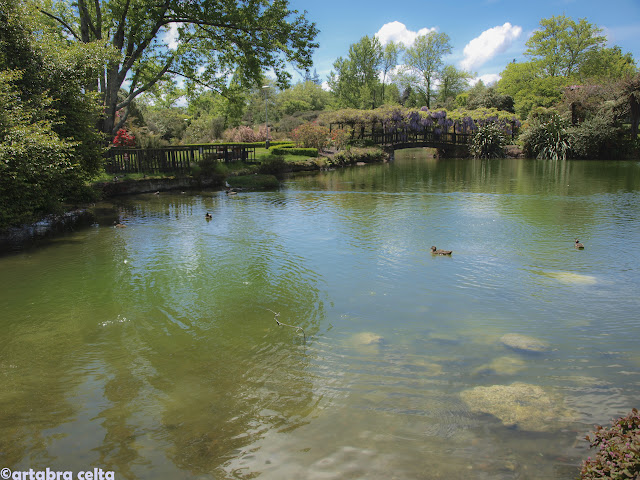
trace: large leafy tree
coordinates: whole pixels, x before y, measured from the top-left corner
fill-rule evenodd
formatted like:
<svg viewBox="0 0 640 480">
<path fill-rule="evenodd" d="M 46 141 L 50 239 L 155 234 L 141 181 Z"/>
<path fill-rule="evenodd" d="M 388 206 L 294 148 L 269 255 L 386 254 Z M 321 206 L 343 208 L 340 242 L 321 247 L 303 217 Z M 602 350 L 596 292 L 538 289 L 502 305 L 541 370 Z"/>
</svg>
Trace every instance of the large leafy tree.
<svg viewBox="0 0 640 480">
<path fill-rule="evenodd" d="M 453 108 L 456 97 L 469 88 L 469 81 L 473 78 L 472 74 L 466 71 L 458 69 L 452 65 L 446 65 L 441 72 L 437 98 L 440 105 L 447 108 Z"/>
<path fill-rule="evenodd" d="M 350 46 L 348 58 L 344 59 L 340 56 L 334 63 L 334 68 L 329 77 L 329 86 L 336 96 L 338 105 L 342 107 L 361 108 L 373 108 L 381 104 L 381 97 L 378 93 L 380 82 L 378 76 L 382 62 L 382 47 L 377 37 L 366 36 L 361 38 L 359 42 Z"/>
<path fill-rule="evenodd" d="M 427 102 L 427 107 L 430 107 L 431 100 L 433 93 L 434 81 L 440 76 L 443 65 L 443 57 L 451 52 L 452 48 L 450 44 L 450 40 L 448 35 L 444 33 L 438 33 L 433 31 L 424 35 L 418 36 L 413 45 L 406 50 L 404 59 L 407 67 L 413 72 L 421 78 Z"/>
<path fill-rule="evenodd" d="M 616 80 L 635 75 L 637 69 L 633 56 L 629 53 L 623 54 L 619 46 L 603 47 L 590 50 L 581 65 L 578 73 L 581 79 Z"/>
<path fill-rule="evenodd" d="M 142 93 L 150 90 L 170 73 L 185 78 L 187 87 L 204 86 L 223 93 L 227 91 L 230 77 L 235 74 L 243 85 L 258 82 L 264 69 L 270 69 L 282 85 L 286 85 L 291 75 L 286 70 L 287 61 L 300 68 L 308 69 L 312 65 L 311 54 L 317 44 L 313 42 L 317 32 L 316 25 L 306 19 L 305 14 L 289 8 L 288 0 L 246 0 L 230 1 L 186 0 L 51 0 L 49 5 L 41 10 L 60 30 L 60 34 L 74 42 L 84 43 L 105 42 L 114 48 L 116 55 L 106 63 L 92 87 L 100 91 L 104 107 L 103 132 L 113 134 L 125 123 L 132 101 Z M 119 95 L 122 88 L 127 90 L 124 98 Z"/>
<path fill-rule="evenodd" d="M 99 64 L 101 52 L 90 48 L 63 48 L 59 43 L 41 36 L 39 25 L 33 23 L 33 14 L 25 3 L 0 0 L 0 229 L 16 224 L 32 221 L 59 208 L 61 202 L 76 199 L 83 189 L 83 180 L 89 175 L 96 172 L 101 164 L 100 137 L 95 129 L 97 112 L 91 95 L 84 92 L 82 87 L 92 66 Z"/>
<path fill-rule="evenodd" d="M 604 46 L 607 38 L 601 34 L 603 30 L 581 18 L 578 22 L 564 15 L 562 15 L 540 20 L 540 27 L 526 43 L 528 48 L 524 53 L 533 60 L 538 62 L 545 75 L 553 77 L 558 76 L 569 77 L 578 71 L 590 52 Z"/>
</svg>

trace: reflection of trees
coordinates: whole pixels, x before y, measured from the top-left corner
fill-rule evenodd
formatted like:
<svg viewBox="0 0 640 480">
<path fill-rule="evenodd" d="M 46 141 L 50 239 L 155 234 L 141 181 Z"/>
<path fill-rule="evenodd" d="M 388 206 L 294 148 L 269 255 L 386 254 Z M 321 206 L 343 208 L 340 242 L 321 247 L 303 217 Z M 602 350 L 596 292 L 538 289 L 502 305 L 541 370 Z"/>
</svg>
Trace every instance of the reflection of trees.
<svg viewBox="0 0 640 480">
<path fill-rule="evenodd" d="M 91 240 L 67 246 L 65 251 L 51 249 L 31 265 L 20 265 L 18 279 L 2 293 L 4 340 L 0 364 L 3 386 L 0 396 L 0 449 L 5 466 L 20 466 L 22 462 L 63 465 L 67 469 L 94 464 L 129 479 L 138 477 L 139 469 L 158 471 L 186 470 L 197 474 L 212 473 L 271 428 L 290 429 L 304 423 L 314 406 L 313 378 L 306 372 L 308 361 L 305 344 L 293 329 L 279 328 L 265 307 L 281 311 L 281 320 L 301 325 L 309 335 L 316 331 L 324 313 L 317 274 L 305 266 L 305 259 L 289 249 L 280 237 L 278 217 L 258 216 L 246 205 L 222 198 L 214 205 L 160 196 L 124 206 L 128 229 L 103 228 L 90 231 Z M 214 221 L 204 222 L 204 208 L 214 213 Z"/>
<path fill-rule="evenodd" d="M 214 219 L 208 224 L 196 214 L 180 222 L 179 236 L 173 226 L 169 235 L 157 230 L 161 222 L 151 222 L 128 239 L 124 248 L 114 252 L 115 259 L 125 251 L 128 263 L 116 260 L 129 275 L 129 282 L 120 282 L 112 295 L 122 300 L 122 311 L 130 321 L 122 332 L 122 359 L 104 354 L 114 376 L 106 386 L 105 396 L 115 391 L 123 403 L 113 410 L 114 416 L 104 423 L 109 433 L 102 449 L 105 461 L 132 463 L 124 446 L 140 429 L 139 408 L 152 409 L 158 424 L 148 428 L 147 434 L 166 446 L 168 455 L 177 467 L 198 474 L 214 472 L 270 428 L 293 428 L 304 422 L 313 405 L 313 383 L 305 370 L 308 362 L 304 344 L 293 330 L 279 329 L 265 307 L 279 310 L 282 318 L 303 326 L 307 332 L 315 331 L 322 315 L 322 306 L 315 273 L 304 267 L 304 259 L 290 252 L 279 239 L 278 226 L 235 199 L 222 203 L 213 213 Z M 107 419 L 112 413 L 108 409 L 101 412 Z M 113 448 L 121 444 L 117 455 Z"/>
</svg>

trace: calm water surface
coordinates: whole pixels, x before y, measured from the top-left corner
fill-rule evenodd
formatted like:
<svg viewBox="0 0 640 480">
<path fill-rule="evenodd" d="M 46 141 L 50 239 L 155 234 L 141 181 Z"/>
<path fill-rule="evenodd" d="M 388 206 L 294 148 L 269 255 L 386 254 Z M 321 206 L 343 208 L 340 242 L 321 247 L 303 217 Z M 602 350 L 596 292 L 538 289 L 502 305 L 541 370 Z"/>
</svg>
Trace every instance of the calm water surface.
<svg viewBox="0 0 640 480">
<path fill-rule="evenodd" d="M 39 247 L 0 258 L 0 466 L 18 470 L 112 470 L 116 479 L 420 479 L 443 478 L 500 479 L 575 478 L 580 461 L 591 454 L 583 437 L 596 425 L 640 407 L 640 164 L 636 162 L 576 162 L 432 160 L 422 150 L 399 152 L 395 163 L 289 177 L 280 191 L 226 196 L 222 192 L 146 195 L 123 199 L 119 208 L 127 229 L 96 226 L 62 237 Z M 546 348 L 539 354 L 505 346 L 504 334 L 528 335 Z M 432 257 L 430 246 L 454 250 L 453 257 Z M 305 333 L 275 323 L 275 312 L 282 323 L 302 327 Z M 587 246 L 582 252 L 572 248 L 576 236 Z"/>
</svg>

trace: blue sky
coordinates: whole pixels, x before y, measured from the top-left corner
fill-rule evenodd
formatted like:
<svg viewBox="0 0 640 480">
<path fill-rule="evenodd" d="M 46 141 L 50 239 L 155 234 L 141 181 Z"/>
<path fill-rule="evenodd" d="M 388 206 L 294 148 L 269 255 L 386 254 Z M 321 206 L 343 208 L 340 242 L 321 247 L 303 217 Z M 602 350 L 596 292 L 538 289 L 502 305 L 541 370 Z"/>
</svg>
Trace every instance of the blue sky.
<svg viewBox="0 0 640 480">
<path fill-rule="evenodd" d="M 422 0 L 383 1 L 379 0 L 358 1 L 342 0 L 290 0 L 291 8 L 308 12 L 308 18 L 316 23 L 320 31 L 317 39 L 320 44 L 314 55 L 314 66 L 324 82 L 338 56 L 347 57 L 349 46 L 364 36 L 378 34 L 381 40 L 388 38 L 408 42 L 420 31 L 425 32 L 431 29 L 448 34 L 453 48 L 452 54 L 445 58 L 445 62 L 475 73 L 485 80 L 490 80 L 499 74 L 511 60 L 524 60 L 525 43 L 542 19 L 564 14 L 576 20 L 583 18 L 603 29 L 611 45 L 619 45 L 624 52 L 631 52 L 640 66 L 640 0 L 478 0 L 474 1 Z"/>
</svg>

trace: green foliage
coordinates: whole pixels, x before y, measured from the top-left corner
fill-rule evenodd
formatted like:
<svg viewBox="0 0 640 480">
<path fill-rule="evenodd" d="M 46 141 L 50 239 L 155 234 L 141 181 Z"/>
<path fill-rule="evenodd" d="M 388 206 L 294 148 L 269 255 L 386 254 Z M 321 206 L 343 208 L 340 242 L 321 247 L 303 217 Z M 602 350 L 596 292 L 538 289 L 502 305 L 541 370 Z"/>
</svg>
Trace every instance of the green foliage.
<svg viewBox="0 0 640 480">
<path fill-rule="evenodd" d="M 470 146 L 470 152 L 474 158 L 499 158 L 504 157 L 504 147 L 507 142 L 503 129 L 497 124 L 492 122 L 480 127 L 474 134 Z"/>
<path fill-rule="evenodd" d="M 442 70 L 439 75 L 440 84 L 439 84 L 437 96 L 438 105 L 445 107 L 454 105 L 456 97 L 468 88 L 469 80 L 471 80 L 473 76 L 468 72 L 458 69 L 452 65 L 447 65 Z M 482 105 L 486 107 L 491 105 Z"/>
<path fill-rule="evenodd" d="M 564 160 L 568 157 L 571 150 L 571 136 L 568 130 L 568 122 L 555 113 L 550 118 L 541 120 L 534 118 L 527 129 L 523 133 L 520 138 L 523 144 L 525 155 L 539 159 Z"/>
<path fill-rule="evenodd" d="M 614 46 L 610 48 L 606 47 L 602 47 L 590 50 L 585 56 L 584 60 L 580 66 L 578 74 L 581 79 L 598 79 L 598 81 L 617 80 L 634 75 L 637 71 L 636 64 L 631 53 L 623 54 L 619 46 Z"/>
<path fill-rule="evenodd" d="M 311 55 L 317 44 L 313 41 L 318 32 L 314 24 L 308 21 L 305 15 L 290 9 L 287 0 L 272 2 L 241 0 L 233 2 L 187 2 L 180 0 L 169 0 L 159 3 L 154 0 L 106 0 L 99 2 L 75 2 L 71 0 L 53 0 L 48 3 L 47 17 L 58 30 L 51 29 L 52 33 L 67 37 L 69 41 L 86 44 L 103 41 L 111 45 L 116 55 L 102 65 L 105 77 L 96 87 L 103 95 L 105 115 L 102 127 L 104 132 L 114 134 L 127 120 L 129 104 L 140 94 L 151 90 L 171 72 L 176 72 L 186 79 L 185 88 L 189 91 L 197 89 L 204 85 L 220 92 L 234 91 L 235 87 L 259 83 L 265 70 L 273 71 L 279 85 L 286 86 L 291 76 L 287 70 L 290 63 L 304 69 L 311 67 Z M 165 42 L 164 33 L 170 28 L 176 35 L 169 45 Z M 126 80 L 128 94 L 123 101 L 117 97 Z M 233 74 L 236 83 L 230 81 Z"/>
<path fill-rule="evenodd" d="M 202 115 L 190 122 L 184 133 L 183 140 L 186 144 L 195 143 L 211 143 L 221 138 L 224 131 L 224 118 L 207 115 Z"/>
<path fill-rule="evenodd" d="M 328 163 L 333 166 L 343 166 L 356 164 L 357 162 L 372 163 L 382 162 L 388 159 L 388 155 L 379 147 L 351 147 L 351 148 L 337 153 L 328 159 Z"/>
<path fill-rule="evenodd" d="M 540 107 L 549 108 L 561 100 L 563 89 L 572 83 L 572 79 L 561 77 L 541 76 L 539 65 L 534 62 L 510 63 L 501 74 L 501 79 L 497 85 L 497 93 L 513 98 L 515 112 L 519 117 L 526 119 L 533 108 Z"/>
<path fill-rule="evenodd" d="M 3 107 L 0 111 L 0 189 L 0 231 L 10 226 L 33 221 L 46 214 L 58 211 L 68 193 L 82 183 L 79 166 L 73 162 L 73 143 L 60 139 L 53 129 L 52 122 L 36 107 L 23 103 L 17 89 L 12 83 L 20 75 L 16 72 L 0 72 L 0 103 Z M 44 97 L 39 100 L 46 105 L 52 100 Z"/>
<path fill-rule="evenodd" d="M 581 68 L 589 52 L 595 49 L 604 47 L 607 38 L 601 34 L 602 30 L 582 18 L 577 22 L 563 15 L 540 20 L 540 29 L 535 31 L 526 44 L 528 48 L 524 53 L 537 62 L 539 67 L 547 76 L 554 77 L 558 76 L 569 77 Z"/>
<path fill-rule="evenodd" d="M 98 171 L 102 160 L 101 137 L 95 128 L 97 110 L 94 96 L 86 91 L 86 85 L 101 54 L 98 47 L 66 48 L 64 43 L 42 35 L 41 25 L 31 25 L 34 17 L 30 4 L 0 0 L 0 180 L 0 230 L 12 225 L 34 221 L 47 214 L 59 211 L 63 202 L 83 200 L 92 197 L 84 187 L 84 179 Z"/>
<path fill-rule="evenodd" d="M 432 31 L 424 35 L 418 36 L 413 45 L 406 50 L 404 59 L 406 66 L 421 78 L 424 91 L 426 98 L 426 105 L 430 108 L 434 80 L 441 74 L 442 65 L 444 56 L 451 53 L 452 49 L 448 35 L 444 33 L 437 33 Z"/>
<path fill-rule="evenodd" d="M 192 164 L 191 169 L 191 173 L 194 178 L 198 180 L 216 178 L 221 179 L 226 175 L 227 171 L 226 166 L 221 163 L 213 154 L 206 155 L 195 164 Z"/>
<path fill-rule="evenodd" d="M 357 108 L 375 108 L 382 103 L 381 85 L 378 76 L 382 64 L 383 54 L 382 47 L 377 37 L 365 36 L 357 43 L 350 46 L 348 59 L 340 57 L 333 64 L 334 70 L 330 74 L 328 83 L 335 96 L 338 107 Z"/>
<path fill-rule="evenodd" d="M 308 123 L 298 127 L 291 133 L 291 137 L 295 140 L 296 144 L 305 148 L 313 148 L 319 151 L 325 148 L 328 143 L 330 138 L 329 129 L 316 123 Z"/>
<path fill-rule="evenodd" d="M 274 155 L 294 155 L 299 156 L 318 157 L 318 148 L 298 148 L 283 146 L 270 147 L 270 152 Z"/>
<path fill-rule="evenodd" d="M 637 409 L 633 408 L 629 414 L 614 421 L 610 428 L 597 426 L 594 437 L 586 436 L 591 448 L 597 448 L 595 459 L 590 457 L 583 462 L 580 474 L 581 480 L 609 479 L 614 480 L 632 480 L 640 477 L 640 415 Z"/>
<path fill-rule="evenodd" d="M 234 187 L 250 190 L 270 190 L 279 188 L 280 183 L 274 174 L 255 174 L 253 175 L 240 175 L 227 177 L 227 181 Z"/>
<path fill-rule="evenodd" d="M 284 90 L 279 93 L 276 98 L 277 109 L 284 115 L 292 115 L 304 112 L 324 110 L 331 100 L 331 94 L 323 89 L 321 86 L 311 81 L 307 81 L 298 83 L 292 87 Z"/>
<path fill-rule="evenodd" d="M 611 120 L 602 116 L 595 116 L 584 121 L 578 126 L 570 127 L 568 130 L 571 137 L 572 156 L 578 158 L 592 159 L 601 158 L 606 159 L 615 158 L 621 155 L 620 129 L 612 124 Z"/>
<path fill-rule="evenodd" d="M 495 85 L 487 87 L 480 80 L 470 89 L 462 95 L 466 95 L 466 100 L 460 105 L 470 110 L 481 108 L 494 108 L 498 110 L 515 113 L 514 106 L 514 99 L 509 95 L 500 94 Z"/>
<path fill-rule="evenodd" d="M 284 157 L 276 154 L 272 154 L 267 157 L 262 159 L 262 161 L 258 169 L 258 173 L 266 175 L 275 175 L 277 176 L 283 173 L 288 167 Z"/>
</svg>

